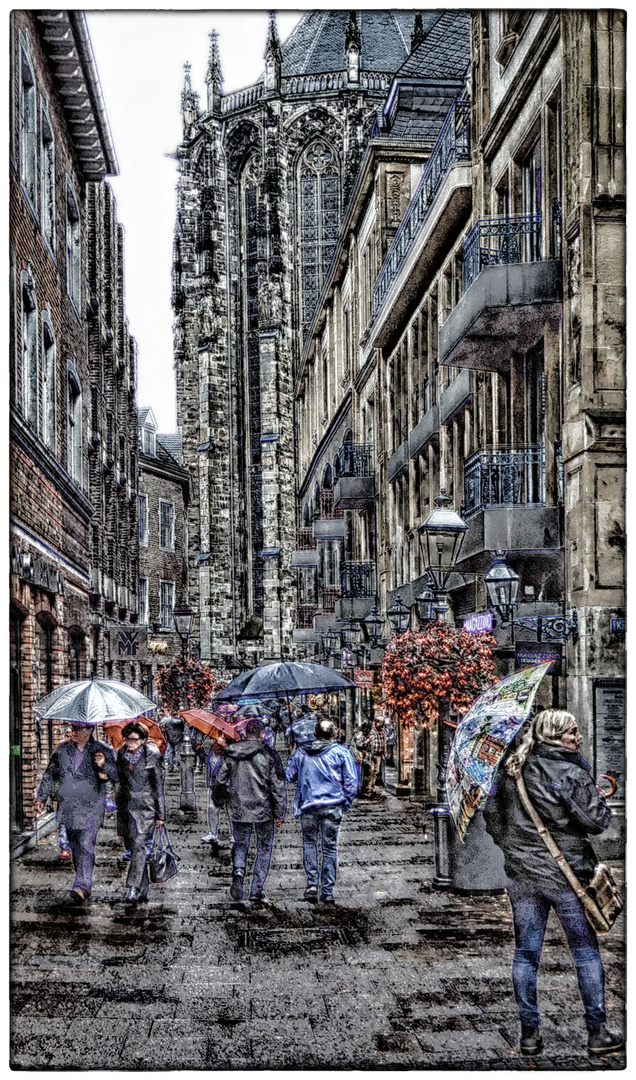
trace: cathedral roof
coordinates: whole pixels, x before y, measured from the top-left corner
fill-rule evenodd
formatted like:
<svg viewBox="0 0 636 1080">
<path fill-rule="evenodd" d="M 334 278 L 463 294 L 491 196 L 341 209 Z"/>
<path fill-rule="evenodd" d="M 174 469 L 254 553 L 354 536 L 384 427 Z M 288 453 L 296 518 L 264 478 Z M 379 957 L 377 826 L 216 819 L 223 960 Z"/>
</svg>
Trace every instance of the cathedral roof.
<svg viewBox="0 0 636 1080">
<path fill-rule="evenodd" d="M 435 14 L 436 21 L 428 26 L 424 25 L 425 38 L 421 45 L 412 53 L 397 72 L 396 78 L 416 77 L 421 78 L 450 78 L 454 76 L 461 76 L 465 73 L 470 57 L 470 16 L 468 12 L 453 10 L 428 14 Z"/>
<path fill-rule="evenodd" d="M 307 12 L 282 45 L 282 76 L 322 73 L 344 70 L 346 62 L 345 51 L 345 36 L 350 14 L 349 10 Z M 415 16 L 414 11 L 385 11 L 366 10 L 355 12 L 361 40 L 360 70 L 376 72 L 394 72 L 403 66 L 409 55 Z M 424 33 L 439 19 L 440 11 L 422 12 Z"/>
</svg>

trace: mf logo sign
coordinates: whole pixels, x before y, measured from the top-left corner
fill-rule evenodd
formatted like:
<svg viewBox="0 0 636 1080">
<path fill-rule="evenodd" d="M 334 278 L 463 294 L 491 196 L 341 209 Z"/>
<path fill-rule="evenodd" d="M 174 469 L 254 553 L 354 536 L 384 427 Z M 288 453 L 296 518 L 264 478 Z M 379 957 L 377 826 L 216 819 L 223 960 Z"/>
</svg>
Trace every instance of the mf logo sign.
<svg viewBox="0 0 636 1080">
<path fill-rule="evenodd" d="M 142 660 L 146 659 L 147 647 L 147 636 L 145 630 L 128 628 L 115 631 L 111 631 L 111 658 L 116 659 L 131 659 Z"/>
</svg>

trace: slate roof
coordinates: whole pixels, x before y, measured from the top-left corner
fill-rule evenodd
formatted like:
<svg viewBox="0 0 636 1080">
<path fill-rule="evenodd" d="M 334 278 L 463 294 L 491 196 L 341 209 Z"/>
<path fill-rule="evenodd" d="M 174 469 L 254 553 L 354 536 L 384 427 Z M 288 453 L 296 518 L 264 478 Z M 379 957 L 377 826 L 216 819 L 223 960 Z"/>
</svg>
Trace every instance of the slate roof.
<svg viewBox="0 0 636 1080">
<path fill-rule="evenodd" d="M 157 445 L 163 447 L 172 458 L 179 464 L 183 465 L 183 450 L 182 435 L 174 433 L 167 434 L 157 433 L 156 437 Z"/>
<path fill-rule="evenodd" d="M 421 78 L 447 78 L 463 75 L 470 60 L 470 13 L 462 11 L 451 10 L 440 13 L 435 11 L 436 21 L 428 28 L 424 27 L 426 36 L 423 42 L 408 58 L 396 73 L 396 77 L 401 79 L 409 76 Z"/>
<path fill-rule="evenodd" d="M 283 59 L 282 76 L 343 71 L 346 65 L 345 44 L 345 33 L 349 19 L 349 9 L 338 11 L 324 11 L 308 12 L 300 21 L 281 47 Z M 361 39 L 360 66 L 362 71 L 383 72 L 394 72 L 403 66 L 409 55 L 415 15 L 414 11 L 355 11 Z M 439 19 L 440 11 L 423 11 L 422 18 L 425 33 Z"/>
</svg>

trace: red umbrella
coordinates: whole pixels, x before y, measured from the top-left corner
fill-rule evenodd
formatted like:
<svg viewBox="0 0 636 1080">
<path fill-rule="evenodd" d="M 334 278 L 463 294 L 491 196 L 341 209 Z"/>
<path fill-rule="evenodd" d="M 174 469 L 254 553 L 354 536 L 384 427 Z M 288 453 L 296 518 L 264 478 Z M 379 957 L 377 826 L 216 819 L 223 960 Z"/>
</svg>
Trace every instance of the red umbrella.
<svg viewBox="0 0 636 1080">
<path fill-rule="evenodd" d="M 122 732 L 123 728 L 133 721 L 129 720 L 106 720 L 104 723 L 104 728 L 114 750 L 118 750 L 124 743 Z M 149 730 L 149 735 L 155 742 L 162 755 L 166 748 L 166 742 L 164 738 L 163 733 L 157 722 L 149 718 L 143 716 L 139 718 L 139 722 L 143 723 Z"/>
<path fill-rule="evenodd" d="M 192 726 L 215 740 L 220 733 L 233 741 L 240 741 L 240 735 L 235 731 L 234 727 L 219 715 L 202 709 L 181 710 L 180 715 Z"/>
</svg>

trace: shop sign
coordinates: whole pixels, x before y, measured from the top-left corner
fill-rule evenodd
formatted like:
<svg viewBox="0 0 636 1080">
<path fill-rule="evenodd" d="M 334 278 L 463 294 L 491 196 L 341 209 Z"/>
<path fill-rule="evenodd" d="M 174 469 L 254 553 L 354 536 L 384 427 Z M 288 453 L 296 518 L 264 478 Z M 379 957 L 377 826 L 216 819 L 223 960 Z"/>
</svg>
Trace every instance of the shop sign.
<svg viewBox="0 0 636 1080">
<path fill-rule="evenodd" d="M 463 630 L 470 633 L 491 632 L 493 628 L 493 613 L 489 611 L 485 611 L 471 615 L 464 620 L 463 625 Z"/>
<path fill-rule="evenodd" d="M 147 660 L 147 630 L 127 627 L 110 631 L 110 658 L 114 660 L 130 660 L 143 661 Z"/>
<path fill-rule="evenodd" d="M 599 678 L 594 680 L 594 773 L 597 779 L 603 775 L 611 775 L 617 782 L 616 800 L 623 803 L 625 799 L 625 729 L 626 707 L 626 687 L 625 680 L 621 678 Z"/>
<path fill-rule="evenodd" d="M 624 617 L 620 618 L 611 618 L 610 623 L 610 629 L 612 634 L 624 635 L 626 631 L 626 621 Z"/>
<path fill-rule="evenodd" d="M 356 668 L 354 672 L 354 682 L 358 687 L 367 689 L 373 687 L 375 682 L 375 671 L 368 669 L 362 669 Z"/>
<path fill-rule="evenodd" d="M 526 643 L 521 642 L 516 644 L 515 655 L 515 668 L 520 669 L 553 660 L 553 667 L 549 670 L 549 675 L 562 675 L 562 647 L 561 643 L 553 644 L 548 644 L 532 642 Z"/>
</svg>

